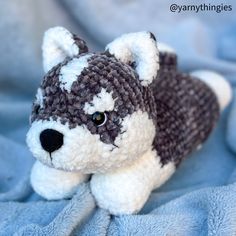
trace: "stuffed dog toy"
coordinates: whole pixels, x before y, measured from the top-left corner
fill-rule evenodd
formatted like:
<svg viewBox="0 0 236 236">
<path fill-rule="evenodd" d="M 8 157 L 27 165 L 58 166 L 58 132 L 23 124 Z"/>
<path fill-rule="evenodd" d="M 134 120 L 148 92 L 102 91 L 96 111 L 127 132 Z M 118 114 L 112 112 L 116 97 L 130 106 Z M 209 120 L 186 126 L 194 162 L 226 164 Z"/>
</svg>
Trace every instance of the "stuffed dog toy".
<svg viewBox="0 0 236 236">
<path fill-rule="evenodd" d="M 31 126 L 27 135 L 27 143 L 31 151 L 37 160 L 32 169 L 31 176 L 31 182 L 34 189 L 38 194 L 49 200 L 61 199 L 71 197 L 76 191 L 79 185 L 86 181 L 90 181 L 91 191 L 99 207 L 106 209 L 112 214 L 116 215 L 136 213 L 141 209 L 147 200 L 152 190 L 157 188 L 165 182 L 175 171 L 182 159 L 201 146 L 209 135 L 216 123 L 220 112 L 229 102 L 231 97 L 231 90 L 229 84 L 219 75 L 213 72 L 205 71 L 198 71 L 192 75 L 181 73 L 177 70 L 177 57 L 175 52 L 167 46 L 158 44 L 153 34 L 149 32 L 142 32 L 125 34 L 107 45 L 105 51 L 100 53 L 89 53 L 85 42 L 62 27 L 56 27 L 48 30 L 45 34 L 42 48 L 44 69 L 46 74 L 37 92 L 32 111 L 31 120 Z"/>
</svg>

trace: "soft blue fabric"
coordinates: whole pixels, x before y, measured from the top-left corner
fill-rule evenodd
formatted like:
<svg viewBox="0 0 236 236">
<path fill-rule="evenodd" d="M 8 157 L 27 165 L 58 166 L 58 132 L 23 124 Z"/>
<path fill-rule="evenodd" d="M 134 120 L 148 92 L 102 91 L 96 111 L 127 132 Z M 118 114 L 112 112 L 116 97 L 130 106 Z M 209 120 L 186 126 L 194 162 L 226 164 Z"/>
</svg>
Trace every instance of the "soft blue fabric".
<svg viewBox="0 0 236 236">
<path fill-rule="evenodd" d="M 193 12 L 171 13 L 169 9 L 170 3 L 187 4 L 185 0 L 173 1 L 138 0 L 140 1 L 110 0 L 99 1 L 93 0 L 69 0 L 53 1 L 10 0 L 0 2 L 0 119 L 0 235 L 143 235 L 236 235 L 236 229 L 236 86 L 236 17 L 235 13 L 236 5 L 233 1 L 227 0 L 224 4 L 232 4 L 233 11 L 220 13 L 210 12 Z M 88 184 L 81 185 L 73 199 L 58 201 L 46 201 L 34 193 L 29 183 L 29 175 L 34 159 L 28 150 L 25 143 L 25 135 L 29 126 L 28 120 L 32 98 L 43 75 L 40 50 L 43 31 L 54 25 L 63 25 L 85 39 L 92 50 L 102 49 L 106 43 L 122 33 L 141 30 L 149 30 L 155 33 L 158 40 L 168 43 L 178 51 L 180 68 L 185 71 L 189 71 L 197 69 L 212 69 L 223 74 L 231 83 L 234 87 L 234 100 L 231 105 L 224 113 L 217 127 L 201 150 L 184 161 L 171 179 L 159 189 L 153 192 L 149 200 L 139 214 L 135 215 L 115 217 L 109 215 L 107 211 L 97 208 L 94 199 L 90 193 Z M 221 4 L 223 1 L 211 0 L 211 4 Z M 188 1 L 189 5 L 195 1 Z"/>
</svg>

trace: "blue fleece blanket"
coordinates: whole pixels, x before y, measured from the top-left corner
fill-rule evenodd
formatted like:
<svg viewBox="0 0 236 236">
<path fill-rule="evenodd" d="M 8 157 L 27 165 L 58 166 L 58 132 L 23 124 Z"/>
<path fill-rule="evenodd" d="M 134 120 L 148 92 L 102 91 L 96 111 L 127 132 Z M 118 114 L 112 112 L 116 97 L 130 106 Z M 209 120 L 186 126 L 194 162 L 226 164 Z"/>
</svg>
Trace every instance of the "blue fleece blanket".
<svg viewBox="0 0 236 236">
<path fill-rule="evenodd" d="M 232 4 L 233 11 L 217 13 L 213 11 L 195 13 L 191 12 L 171 13 L 169 8 L 173 1 L 122 1 L 71 0 L 51 1 L 12 0 L 0 2 L 0 34 L 1 38 L 0 51 L 0 206 L 0 235 L 138 235 L 236 235 L 236 52 L 235 48 L 236 38 L 236 5 L 231 1 L 225 1 L 226 5 Z M 180 68 L 185 71 L 190 71 L 196 69 L 212 69 L 223 74 L 231 83 L 234 88 L 234 100 L 229 108 L 223 114 L 218 125 L 202 149 L 185 160 L 171 179 L 164 185 L 153 193 L 141 212 L 136 215 L 114 217 L 102 209 L 98 209 L 90 192 L 88 184 L 81 185 L 77 192 L 72 199 L 57 201 L 46 201 L 33 192 L 29 182 L 29 175 L 34 159 L 25 145 L 25 135 L 28 128 L 28 119 L 32 99 L 43 74 L 41 64 L 40 47 L 43 31 L 54 25 L 63 25 L 78 34 L 87 41 L 93 51 L 101 48 L 113 38 L 124 32 L 135 31 L 147 29 L 156 34 L 158 40 L 168 43 L 178 51 Z M 223 2 L 217 1 L 207 2 L 216 5 Z M 196 4 L 200 1 L 188 1 L 188 4 Z M 187 2 L 178 0 L 179 6 Z"/>
</svg>

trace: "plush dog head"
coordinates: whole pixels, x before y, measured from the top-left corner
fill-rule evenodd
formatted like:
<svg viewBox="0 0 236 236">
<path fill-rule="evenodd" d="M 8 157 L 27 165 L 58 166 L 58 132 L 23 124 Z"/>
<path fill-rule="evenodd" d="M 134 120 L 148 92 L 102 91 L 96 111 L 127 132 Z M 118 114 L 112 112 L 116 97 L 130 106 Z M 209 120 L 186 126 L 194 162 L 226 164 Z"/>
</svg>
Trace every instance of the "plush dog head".
<svg viewBox="0 0 236 236">
<path fill-rule="evenodd" d="M 107 46 L 105 51 L 101 53 L 88 53 L 88 49 L 84 41 L 75 36 L 62 27 L 56 27 L 48 30 L 45 34 L 43 45 L 43 61 L 46 74 L 40 87 L 37 92 L 33 107 L 31 118 L 31 127 L 27 135 L 27 143 L 34 156 L 46 165 L 56 168 L 71 171 L 79 170 L 85 173 L 92 173 L 109 171 L 121 166 L 127 165 L 151 148 L 156 131 L 155 122 L 156 109 L 152 92 L 149 86 L 156 77 L 159 66 L 158 59 L 158 52 L 154 36 L 148 32 L 142 32 L 123 35 L 115 40 Z"/>
</svg>

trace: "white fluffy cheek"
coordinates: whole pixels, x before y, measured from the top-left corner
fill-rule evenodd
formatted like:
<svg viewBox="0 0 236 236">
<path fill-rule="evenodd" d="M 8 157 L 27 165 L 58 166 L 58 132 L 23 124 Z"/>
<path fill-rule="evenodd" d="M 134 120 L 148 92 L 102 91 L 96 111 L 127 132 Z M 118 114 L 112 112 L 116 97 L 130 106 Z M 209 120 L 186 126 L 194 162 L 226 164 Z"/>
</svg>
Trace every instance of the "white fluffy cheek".
<svg viewBox="0 0 236 236">
<path fill-rule="evenodd" d="M 78 139 L 83 133 L 79 130 L 69 129 L 68 125 L 63 125 L 59 122 L 51 120 L 50 121 L 44 120 L 34 121 L 27 135 L 27 143 L 29 147 L 35 158 L 39 160 L 43 163 L 48 166 L 55 167 L 59 169 L 68 170 L 73 170 L 73 166 L 69 166 L 76 157 L 76 151 L 80 145 L 82 150 L 84 146 L 80 144 Z M 57 131 L 63 134 L 63 144 L 60 149 L 57 150 L 50 154 L 42 148 L 40 140 L 40 135 L 42 131 L 47 129 L 52 129 Z"/>
<path fill-rule="evenodd" d="M 61 168 L 65 170 L 79 170 L 85 173 L 92 173 L 100 170 L 101 169 L 106 168 L 102 158 L 102 157 L 107 155 L 105 154 L 110 152 L 112 145 L 107 145 L 100 141 L 100 135 L 92 135 L 86 127 L 80 126 L 70 130 L 65 134 L 63 147 L 57 151 L 55 153 L 53 157 L 53 165 L 57 168 Z"/>
<path fill-rule="evenodd" d="M 149 117 L 147 113 L 139 111 L 137 111 L 130 116 L 126 117 L 122 123 L 122 129 L 121 131 L 122 135 L 118 136 L 114 143 L 119 147 L 113 150 L 112 155 L 119 157 L 117 163 L 122 160 L 126 162 L 123 164 L 127 164 L 127 163 L 137 159 L 141 156 L 148 150 L 152 147 L 153 140 L 155 136 L 155 127 L 153 121 Z M 113 156 L 112 159 L 116 159 Z"/>
<path fill-rule="evenodd" d="M 148 114 L 138 111 L 127 117 L 123 120 L 121 134 L 116 138 L 115 143 L 118 147 L 116 148 L 111 144 L 106 144 L 101 141 L 99 135 L 92 135 L 88 129 L 84 126 L 79 126 L 70 130 L 68 125 L 63 125 L 58 122 L 50 120 L 51 121 L 37 121 L 32 124 L 32 126 L 27 135 L 27 143 L 34 156 L 44 164 L 59 169 L 70 171 L 80 171 L 85 174 L 92 173 L 103 173 L 130 164 L 141 156 L 152 147 L 152 143 L 155 135 L 155 127 L 152 120 L 149 119 Z M 41 132 L 46 129 L 53 129 L 63 134 L 64 135 L 62 147 L 51 154 L 51 159 L 48 152 L 44 151 L 41 145 L 39 137 Z"/>
<path fill-rule="evenodd" d="M 72 171 L 79 170 L 85 173 L 92 173 L 101 170 L 107 169 L 110 165 L 110 163 L 106 164 L 107 163 L 112 145 L 104 144 L 100 139 L 99 135 L 92 135 L 89 131 L 85 126 L 79 126 L 75 128 L 70 129 L 67 124 L 63 125 L 55 121 L 52 120 L 48 121 L 34 121 L 27 135 L 27 143 L 31 151 L 35 157 L 37 159 L 46 165 L 49 166 L 68 171 Z M 40 140 L 40 133 L 46 129 L 53 129 L 63 134 L 63 144 L 61 148 L 53 152 L 50 159 L 49 153 L 44 150 L 41 145 Z"/>
<path fill-rule="evenodd" d="M 73 170 L 79 170 L 84 172 L 82 173 L 102 173 L 116 169 L 120 167 L 128 165 L 139 158 L 148 150 L 152 147 L 153 140 L 155 136 L 155 127 L 153 122 L 149 117 L 147 113 L 140 111 L 138 111 L 128 116 L 122 121 L 122 128 L 119 135 L 117 137 L 114 142 L 117 147 L 116 148 L 111 144 L 106 144 L 101 141 L 99 135 L 93 135 L 85 128 L 80 127 L 73 129 L 70 133 L 70 137 L 67 138 L 68 143 L 65 142 L 65 146 L 64 149 L 55 154 L 55 159 L 54 164 L 56 168 L 57 166 L 56 160 L 60 160 L 60 164 L 65 161 L 64 167 L 66 165 Z M 71 153 L 74 157 L 70 156 L 70 161 L 62 159 L 62 158 L 66 156 L 61 154 L 62 151 L 66 153 Z"/>
</svg>

